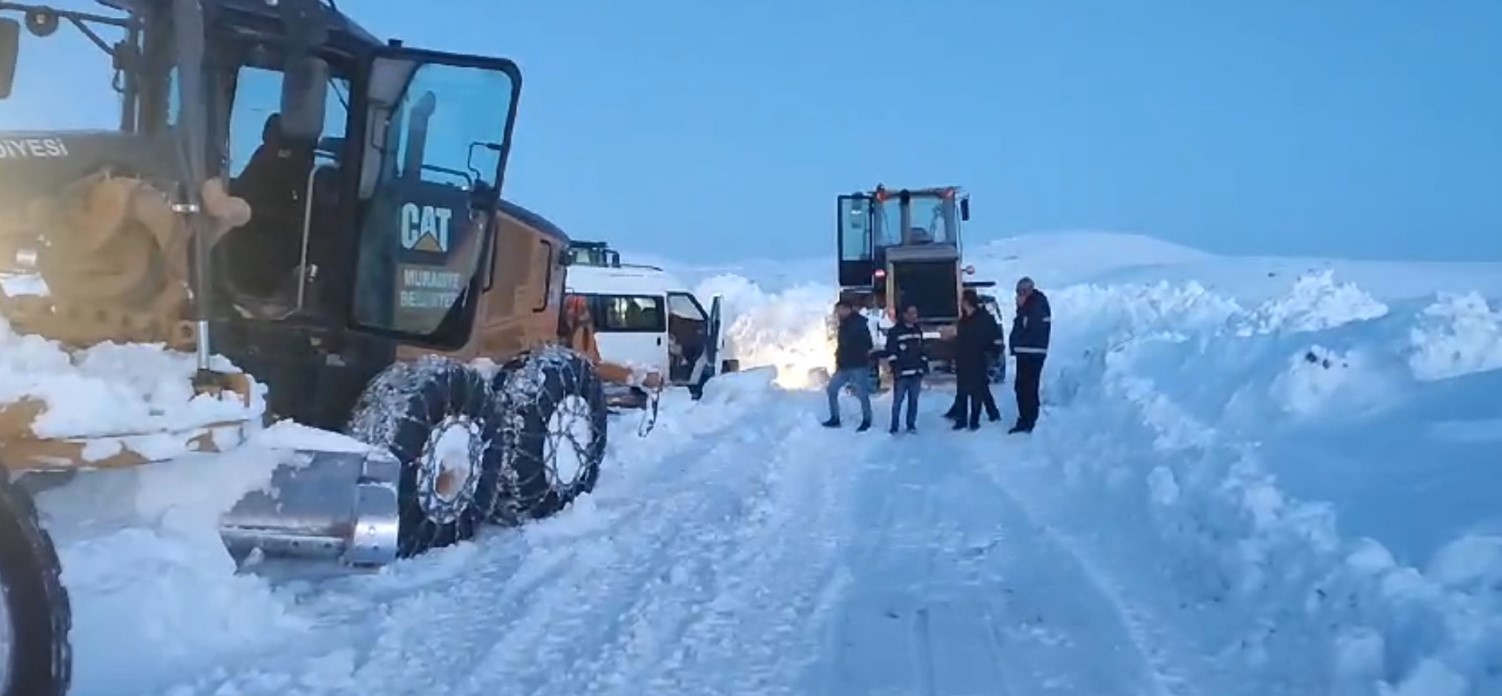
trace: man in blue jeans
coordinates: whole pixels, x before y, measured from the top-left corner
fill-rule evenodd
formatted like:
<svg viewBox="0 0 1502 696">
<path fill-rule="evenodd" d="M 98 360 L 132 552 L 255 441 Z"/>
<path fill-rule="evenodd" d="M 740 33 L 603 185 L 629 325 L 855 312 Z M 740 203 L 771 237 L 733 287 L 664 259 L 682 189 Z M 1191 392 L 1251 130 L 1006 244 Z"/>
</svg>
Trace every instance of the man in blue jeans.
<svg viewBox="0 0 1502 696">
<path fill-rule="evenodd" d="M 869 429 L 871 424 L 870 388 L 871 376 L 871 356 L 873 345 L 866 318 L 857 312 L 849 301 L 841 300 L 835 307 L 839 318 L 836 353 L 836 370 L 826 389 L 828 399 L 830 418 L 822 423 L 823 427 L 838 428 L 841 423 L 838 401 L 838 393 L 847 384 L 853 386 L 862 408 L 862 420 L 856 431 L 861 432 Z"/>
<path fill-rule="evenodd" d="M 904 400 L 907 406 L 906 427 L 907 433 L 915 433 L 918 401 L 922 385 L 922 379 L 928 368 L 923 352 L 923 332 L 918 323 L 919 314 L 916 306 L 904 306 L 899 324 L 887 332 L 885 348 L 880 355 L 889 362 L 893 377 L 893 398 L 889 433 L 898 434 L 899 419 Z"/>
</svg>

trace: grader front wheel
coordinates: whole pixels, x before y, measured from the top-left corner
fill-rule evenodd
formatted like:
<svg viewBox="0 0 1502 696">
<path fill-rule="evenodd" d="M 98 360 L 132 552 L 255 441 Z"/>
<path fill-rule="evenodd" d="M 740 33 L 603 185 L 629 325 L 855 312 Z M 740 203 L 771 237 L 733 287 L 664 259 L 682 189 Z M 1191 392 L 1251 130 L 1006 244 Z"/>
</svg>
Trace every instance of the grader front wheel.
<svg viewBox="0 0 1502 696">
<path fill-rule="evenodd" d="M 401 465 L 397 488 L 398 513 L 397 556 L 404 558 L 469 539 L 490 514 L 497 495 L 497 475 L 503 441 L 491 391 L 485 378 L 473 369 L 446 357 L 429 356 L 412 363 L 398 362 L 376 377 L 365 391 L 350 421 L 349 434 L 365 443 L 388 449 Z"/>
</svg>

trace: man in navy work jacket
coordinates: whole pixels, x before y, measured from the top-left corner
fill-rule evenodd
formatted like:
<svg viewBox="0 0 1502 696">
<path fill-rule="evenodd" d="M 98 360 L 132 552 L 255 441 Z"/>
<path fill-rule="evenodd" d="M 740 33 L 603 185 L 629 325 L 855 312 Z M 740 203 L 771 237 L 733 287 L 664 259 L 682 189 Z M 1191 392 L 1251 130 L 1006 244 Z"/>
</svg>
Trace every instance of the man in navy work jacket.
<svg viewBox="0 0 1502 696">
<path fill-rule="evenodd" d="M 1051 332 L 1051 311 L 1047 297 L 1035 287 L 1034 280 L 1024 276 L 1016 283 L 1016 297 L 1017 311 L 1010 334 L 1011 351 L 1016 360 L 1015 390 L 1018 409 L 1017 421 L 1008 433 L 1027 433 L 1032 431 L 1038 418 L 1040 409 L 1039 390 L 1041 375 L 1048 350 Z"/>
<path fill-rule="evenodd" d="M 827 427 L 839 427 L 841 423 L 838 401 L 839 392 L 847 384 L 852 386 L 861 405 L 862 420 L 856 431 L 867 431 L 871 424 L 870 383 L 871 377 L 870 362 L 873 345 L 866 318 L 857 312 L 849 301 L 841 300 L 836 306 L 839 322 L 837 334 L 836 361 L 836 371 L 826 389 L 828 400 L 830 418 L 821 424 Z"/>
<path fill-rule="evenodd" d="M 899 323 L 887 332 L 885 346 L 880 355 L 889 362 L 893 378 L 893 397 L 889 433 L 898 434 L 899 420 L 904 400 L 907 406 L 906 429 L 907 433 L 915 433 L 919 394 L 922 387 L 922 378 L 929 368 L 923 353 L 924 347 L 923 331 L 918 324 L 919 314 L 916 306 L 911 305 L 904 307 Z"/>
</svg>

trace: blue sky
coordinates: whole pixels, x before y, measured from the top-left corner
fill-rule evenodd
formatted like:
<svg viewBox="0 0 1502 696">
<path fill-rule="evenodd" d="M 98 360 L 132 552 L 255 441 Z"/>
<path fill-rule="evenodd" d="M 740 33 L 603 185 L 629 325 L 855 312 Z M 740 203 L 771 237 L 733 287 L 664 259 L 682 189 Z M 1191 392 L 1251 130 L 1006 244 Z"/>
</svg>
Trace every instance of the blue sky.
<svg viewBox="0 0 1502 696">
<path fill-rule="evenodd" d="M 873 185 L 963 185 L 973 196 L 970 241 L 1029 232 L 1086 228 L 1139 232 L 1224 253 L 1312 254 L 1367 258 L 1502 259 L 1502 5 L 1494 0 L 1376 1 L 1036 0 L 722 2 L 655 0 L 651 2 L 447 0 L 424 2 L 338 0 L 375 33 L 445 50 L 501 54 L 517 59 L 526 75 L 506 195 L 558 222 L 573 235 L 691 261 L 834 255 L 834 196 Z M 47 55 L 61 72 L 76 52 Z M 48 97 L 59 108 L 64 89 Z"/>
</svg>

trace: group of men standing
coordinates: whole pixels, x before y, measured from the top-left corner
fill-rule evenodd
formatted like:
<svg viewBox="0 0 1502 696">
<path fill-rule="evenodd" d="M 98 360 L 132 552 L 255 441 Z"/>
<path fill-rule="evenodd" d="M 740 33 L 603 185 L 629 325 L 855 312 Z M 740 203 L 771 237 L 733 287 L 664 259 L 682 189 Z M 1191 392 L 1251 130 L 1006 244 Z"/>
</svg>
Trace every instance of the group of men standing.
<svg viewBox="0 0 1502 696">
<path fill-rule="evenodd" d="M 1016 283 L 1016 313 L 1007 342 L 997 319 L 983 305 L 974 290 L 966 290 L 961 297 L 961 317 L 954 327 L 939 338 L 953 342 L 952 359 L 956 380 L 956 398 L 946 415 L 953 423 L 953 430 L 978 430 L 983 408 L 992 423 L 1002 418 L 990 389 L 992 365 L 999 366 L 1004 380 L 1006 347 L 1009 342 L 1017 367 L 1014 380 L 1018 415 L 1009 433 L 1030 433 L 1038 420 L 1040 405 L 1038 391 L 1051 333 L 1051 311 L 1047 298 L 1026 276 Z M 843 300 L 835 306 L 839 317 L 835 372 L 827 388 L 830 418 L 822 424 L 826 427 L 841 426 L 837 395 L 849 384 L 861 404 L 862 420 L 856 431 L 869 430 L 872 418 L 870 401 L 872 357 L 888 362 L 893 378 L 893 400 L 889 433 L 899 433 L 899 422 L 906 406 L 905 430 L 916 432 L 917 405 L 923 377 L 929 370 L 925 353 L 925 339 L 916 306 L 903 305 L 896 325 L 887 331 L 884 347 L 875 348 L 865 317 L 850 303 Z"/>
</svg>

